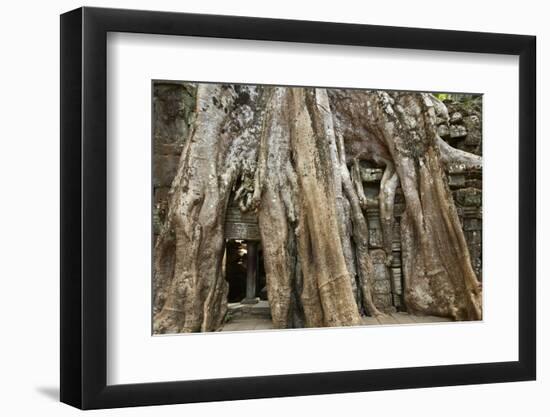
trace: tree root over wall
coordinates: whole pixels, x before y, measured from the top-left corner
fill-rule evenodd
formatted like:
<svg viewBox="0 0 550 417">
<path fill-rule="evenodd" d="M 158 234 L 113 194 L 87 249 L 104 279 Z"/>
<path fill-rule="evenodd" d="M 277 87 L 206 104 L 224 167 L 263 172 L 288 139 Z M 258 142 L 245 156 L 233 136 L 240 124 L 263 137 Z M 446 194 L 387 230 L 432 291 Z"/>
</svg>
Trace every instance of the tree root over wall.
<svg viewBox="0 0 550 417">
<path fill-rule="evenodd" d="M 390 266 L 394 196 L 399 184 L 405 196 L 406 210 L 401 222 L 405 303 L 408 310 L 418 314 L 434 314 L 460 320 L 481 318 L 481 288 L 471 266 L 468 250 L 444 172 L 447 165 L 481 166 L 481 158 L 447 146 L 436 134 L 435 117 L 447 117 L 443 105 L 429 94 L 325 89 L 200 84 L 197 91 L 196 119 L 180 160 L 178 171 L 171 188 L 168 213 L 154 250 L 154 333 L 169 333 L 217 330 L 226 312 L 227 285 L 223 272 L 225 210 L 233 194 L 243 211 L 257 211 L 263 249 L 268 293 L 274 326 L 278 328 L 299 327 L 344 326 L 360 324 L 361 314 L 380 315 L 372 296 L 373 267 L 368 246 L 368 226 L 365 214 L 366 200 L 359 171 L 360 161 L 369 160 L 385 166 L 379 199 L 386 263 Z"/>
</svg>

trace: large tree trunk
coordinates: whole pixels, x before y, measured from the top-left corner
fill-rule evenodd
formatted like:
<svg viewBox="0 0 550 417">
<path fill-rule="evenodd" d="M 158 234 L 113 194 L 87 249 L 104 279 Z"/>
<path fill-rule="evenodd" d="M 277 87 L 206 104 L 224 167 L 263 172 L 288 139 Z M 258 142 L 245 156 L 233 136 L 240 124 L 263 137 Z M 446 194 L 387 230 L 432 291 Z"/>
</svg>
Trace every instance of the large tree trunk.
<svg viewBox="0 0 550 417">
<path fill-rule="evenodd" d="M 481 166 L 481 158 L 452 149 L 437 136 L 435 98 L 427 94 L 373 91 L 351 91 L 333 90 L 332 98 L 333 108 L 343 134 L 348 135 L 348 157 L 383 161 L 391 171 L 395 167 L 406 200 L 406 210 L 401 223 L 405 301 L 408 310 L 414 313 L 439 315 L 461 320 L 481 319 L 481 289 L 472 267 L 468 249 L 452 197 L 445 179 L 441 155 L 442 148 L 445 164 L 459 163 L 470 166 Z M 395 191 L 395 187 L 386 188 L 382 185 L 380 205 L 389 200 L 384 194 Z M 391 227 L 392 217 L 386 217 L 386 228 Z M 381 205 L 382 215 L 386 211 Z"/>
<path fill-rule="evenodd" d="M 402 220 L 402 239 L 406 306 L 412 313 L 444 315 L 456 319 L 481 319 L 481 289 L 472 269 L 463 233 L 445 178 L 443 164 L 460 163 L 480 166 L 481 160 L 442 144 L 436 133 L 434 98 L 424 94 L 272 87 L 253 87 L 204 84 L 198 87 L 195 126 L 182 154 L 178 171 L 171 188 L 168 216 L 155 246 L 154 271 L 154 332 L 159 333 L 216 330 L 225 315 L 227 287 L 222 266 L 225 247 L 224 226 L 225 211 L 232 191 L 240 203 L 241 210 L 257 210 L 261 233 L 268 293 L 275 328 L 354 325 L 361 323 L 360 312 L 378 315 L 372 296 L 373 268 L 368 246 L 368 227 L 365 215 L 366 201 L 360 178 L 354 171 L 361 160 L 370 160 L 386 166 L 379 197 L 387 264 L 391 264 L 391 243 L 393 223 L 393 204 L 396 188 L 401 184 L 406 202 L 406 212 Z"/>
<path fill-rule="evenodd" d="M 197 90 L 196 117 L 193 131 L 182 153 L 179 168 L 170 191 L 169 212 L 154 249 L 154 333 L 204 331 L 210 331 L 218 328 L 226 312 L 227 283 L 224 278 L 222 264 L 225 249 L 224 230 L 225 214 L 231 191 L 237 183 L 245 186 L 255 163 L 257 145 L 255 132 L 260 130 L 264 110 L 262 106 L 264 91 L 253 87 L 201 84 Z M 241 193 L 244 201 L 247 193 Z"/>
<path fill-rule="evenodd" d="M 259 207 L 259 222 L 262 235 L 270 304 L 275 327 L 288 327 L 302 323 L 302 316 L 305 326 L 338 326 L 359 324 L 360 316 L 354 295 L 351 276 L 347 268 L 340 238 L 340 229 L 337 217 L 335 181 L 337 169 L 330 154 L 336 150 L 331 115 L 325 90 L 294 88 L 275 88 L 270 90 L 270 99 L 267 105 L 267 114 L 262 137 L 256 196 L 261 196 Z"/>
</svg>

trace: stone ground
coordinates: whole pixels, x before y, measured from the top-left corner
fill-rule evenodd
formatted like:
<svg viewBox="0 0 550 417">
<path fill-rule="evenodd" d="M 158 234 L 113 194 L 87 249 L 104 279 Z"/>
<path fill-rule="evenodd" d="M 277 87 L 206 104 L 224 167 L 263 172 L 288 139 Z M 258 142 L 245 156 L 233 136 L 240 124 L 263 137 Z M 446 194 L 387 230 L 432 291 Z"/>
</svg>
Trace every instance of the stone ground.
<svg viewBox="0 0 550 417">
<path fill-rule="evenodd" d="M 219 331 L 238 331 L 265 330 L 274 329 L 269 314 L 269 306 L 267 301 L 262 301 L 253 305 L 244 305 L 239 303 L 229 304 L 230 319 L 225 323 Z M 388 314 L 382 317 L 363 317 L 363 325 L 382 325 L 405 324 L 419 324 L 424 323 L 447 322 L 451 321 L 450 319 L 436 316 L 420 316 L 410 315 L 406 313 L 400 312 Z"/>
</svg>

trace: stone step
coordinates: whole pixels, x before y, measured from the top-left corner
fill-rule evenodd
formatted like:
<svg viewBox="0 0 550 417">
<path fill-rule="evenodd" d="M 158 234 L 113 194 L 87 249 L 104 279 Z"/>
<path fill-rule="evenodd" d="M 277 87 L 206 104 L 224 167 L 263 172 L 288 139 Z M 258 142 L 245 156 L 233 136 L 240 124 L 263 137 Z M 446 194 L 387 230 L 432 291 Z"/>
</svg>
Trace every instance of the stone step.
<svg viewBox="0 0 550 417">
<path fill-rule="evenodd" d="M 262 300 L 255 304 L 231 303 L 228 304 L 228 310 L 233 313 L 237 313 L 250 315 L 259 316 L 271 317 L 271 312 L 270 307 L 268 301 Z"/>
</svg>

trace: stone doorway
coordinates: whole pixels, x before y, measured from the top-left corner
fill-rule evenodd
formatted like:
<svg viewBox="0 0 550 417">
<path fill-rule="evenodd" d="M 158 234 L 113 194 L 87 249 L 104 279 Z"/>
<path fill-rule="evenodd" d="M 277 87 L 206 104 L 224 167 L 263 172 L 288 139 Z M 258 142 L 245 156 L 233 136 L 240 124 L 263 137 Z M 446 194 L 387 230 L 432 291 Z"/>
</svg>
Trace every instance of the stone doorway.
<svg viewBox="0 0 550 417">
<path fill-rule="evenodd" d="M 226 250 L 224 263 L 226 279 L 229 285 L 228 298 L 228 312 L 223 327 L 223 331 L 251 330 L 268 329 L 272 327 L 270 308 L 267 298 L 265 272 L 263 262 L 263 254 L 257 216 L 254 212 L 242 212 L 234 198 L 230 198 L 230 202 L 226 212 L 225 225 Z"/>
<path fill-rule="evenodd" d="M 228 240 L 226 244 L 225 269 L 226 279 L 229 285 L 228 298 L 228 303 L 256 304 L 262 299 L 266 300 L 265 287 L 265 273 L 263 273 L 263 263 L 261 245 L 259 241 L 248 241 L 247 240 Z"/>
<path fill-rule="evenodd" d="M 229 286 L 228 297 L 228 311 L 223 325 L 220 330 L 226 331 L 259 330 L 272 329 L 270 308 L 265 287 L 265 275 L 263 264 L 261 245 L 258 240 L 227 240 L 226 244 L 225 267 L 225 275 Z"/>
</svg>

